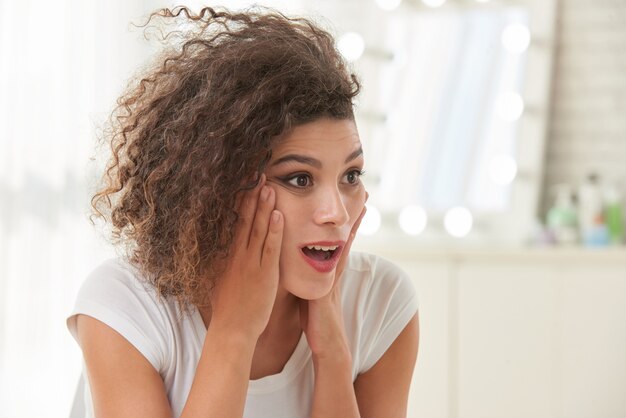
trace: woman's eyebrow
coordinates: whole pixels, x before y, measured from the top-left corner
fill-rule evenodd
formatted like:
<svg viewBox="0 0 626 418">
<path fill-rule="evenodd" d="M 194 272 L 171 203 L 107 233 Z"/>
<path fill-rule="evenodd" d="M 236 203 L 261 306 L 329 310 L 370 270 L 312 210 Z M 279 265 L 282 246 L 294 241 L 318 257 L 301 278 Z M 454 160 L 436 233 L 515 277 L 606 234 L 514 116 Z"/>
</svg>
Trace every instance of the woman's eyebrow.
<svg viewBox="0 0 626 418">
<path fill-rule="evenodd" d="M 345 162 L 346 164 L 352 161 L 357 158 L 364 153 L 362 147 L 359 147 L 358 149 L 353 152 L 346 158 Z"/>
<path fill-rule="evenodd" d="M 274 166 L 288 162 L 293 161 L 309 165 L 319 169 L 322 167 L 322 163 L 318 160 L 314 158 L 306 156 L 295 154 L 288 154 L 274 161 L 271 165 Z"/>
<path fill-rule="evenodd" d="M 274 166 L 288 162 L 293 161 L 313 166 L 314 167 L 320 169 L 322 165 L 321 161 L 312 157 L 296 154 L 289 154 L 279 158 L 272 163 L 271 166 Z M 346 164 L 354 160 L 364 153 L 361 146 L 353 152 L 346 158 L 345 162 Z"/>
</svg>

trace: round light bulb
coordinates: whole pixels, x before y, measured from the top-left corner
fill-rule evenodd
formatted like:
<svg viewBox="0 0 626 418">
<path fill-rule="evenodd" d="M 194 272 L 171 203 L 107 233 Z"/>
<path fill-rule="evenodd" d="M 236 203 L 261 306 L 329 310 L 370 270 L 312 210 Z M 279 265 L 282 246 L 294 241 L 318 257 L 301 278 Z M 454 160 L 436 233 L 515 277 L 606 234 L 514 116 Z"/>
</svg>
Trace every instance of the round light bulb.
<svg viewBox="0 0 626 418">
<path fill-rule="evenodd" d="M 351 62 L 355 61 L 361 57 L 363 53 L 365 48 L 365 44 L 362 36 L 355 32 L 348 32 L 341 36 L 338 41 L 337 46 L 338 50 L 347 61 Z"/>
<path fill-rule="evenodd" d="M 383 10 L 390 11 L 394 10 L 400 6 L 402 0 L 376 0 L 376 4 Z"/>
<path fill-rule="evenodd" d="M 373 235 L 380 229 L 381 223 L 381 215 L 377 208 L 371 205 L 366 205 L 367 209 L 366 213 L 362 220 L 358 230 L 358 234 L 369 235 Z"/>
<path fill-rule="evenodd" d="M 527 25 L 519 23 L 510 23 L 503 31 L 501 37 L 502 45 L 510 52 L 518 54 L 524 52 L 529 46 L 531 37 L 530 35 L 530 31 Z"/>
<path fill-rule="evenodd" d="M 404 208 L 399 214 L 398 221 L 400 227 L 407 235 L 418 235 L 425 229 L 427 222 L 427 215 L 424 209 L 415 205 L 411 205 Z"/>
<path fill-rule="evenodd" d="M 444 218 L 444 227 L 449 234 L 455 237 L 464 237 L 471 231 L 473 223 L 473 218 L 470 211 L 466 208 L 462 207 L 455 207 L 447 211 Z"/>
<path fill-rule="evenodd" d="M 432 8 L 436 8 L 442 6 L 445 2 L 447 0 L 422 0 L 423 3 L 427 6 Z"/>
<path fill-rule="evenodd" d="M 512 122 L 520 118 L 523 112 L 524 108 L 524 102 L 521 96 L 514 92 L 509 92 L 501 95 L 497 103 L 496 110 L 497 115 L 501 118 L 507 121 Z"/>
<path fill-rule="evenodd" d="M 492 181 L 499 185 L 505 186 L 513 182 L 517 174 L 517 163 L 513 157 L 506 155 L 497 155 L 490 160 L 489 167 L 489 174 Z"/>
</svg>

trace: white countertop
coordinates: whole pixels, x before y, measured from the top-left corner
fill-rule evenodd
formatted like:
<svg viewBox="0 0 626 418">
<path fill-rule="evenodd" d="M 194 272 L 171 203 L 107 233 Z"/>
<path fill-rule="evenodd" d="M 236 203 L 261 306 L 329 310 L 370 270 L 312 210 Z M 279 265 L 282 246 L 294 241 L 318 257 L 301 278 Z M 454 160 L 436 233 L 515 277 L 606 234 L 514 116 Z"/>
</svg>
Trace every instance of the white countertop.
<svg viewBox="0 0 626 418">
<path fill-rule="evenodd" d="M 542 247 L 518 246 L 503 244 L 486 245 L 452 244 L 429 244 L 408 238 L 391 240 L 375 239 L 368 237 L 358 237 L 353 246 L 354 250 L 373 253 L 392 258 L 398 258 L 414 260 L 427 260 L 436 261 L 455 260 L 460 261 L 464 260 L 517 261 L 527 259 L 537 261 L 550 261 L 561 260 L 569 262 L 598 262 L 621 263 L 626 266 L 626 246 L 595 248 L 585 248 L 581 246 L 561 247 Z"/>
</svg>

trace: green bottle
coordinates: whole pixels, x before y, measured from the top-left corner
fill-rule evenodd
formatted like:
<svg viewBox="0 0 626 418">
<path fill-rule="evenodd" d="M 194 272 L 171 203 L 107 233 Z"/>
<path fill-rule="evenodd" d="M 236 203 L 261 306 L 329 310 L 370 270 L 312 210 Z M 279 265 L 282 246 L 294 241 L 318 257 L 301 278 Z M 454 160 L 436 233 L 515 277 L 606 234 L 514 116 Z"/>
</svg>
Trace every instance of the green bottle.
<svg viewBox="0 0 626 418">
<path fill-rule="evenodd" d="M 548 230 L 554 238 L 556 244 L 561 245 L 572 245 L 578 242 L 578 225 L 576 209 L 574 203 L 574 196 L 571 187 L 566 184 L 557 184 L 552 187 L 552 190 L 555 195 L 555 200 L 554 205 L 548 210 L 546 222 Z"/>
<path fill-rule="evenodd" d="M 624 241 L 624 226 L 623 209 L 619 193 L 614 186 L 610 186 L 605 190 L 604 205 L 604 212 L 610 243 L 614 245 L 621 245 Z"/>
</svg>

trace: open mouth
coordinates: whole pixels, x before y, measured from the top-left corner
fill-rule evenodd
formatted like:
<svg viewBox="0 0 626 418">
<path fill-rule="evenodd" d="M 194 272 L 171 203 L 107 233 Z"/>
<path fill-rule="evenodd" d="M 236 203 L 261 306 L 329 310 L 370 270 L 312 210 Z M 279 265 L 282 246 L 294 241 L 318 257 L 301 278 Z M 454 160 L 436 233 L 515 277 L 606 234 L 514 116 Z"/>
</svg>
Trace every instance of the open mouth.
<svg viewBox="0 0 626 418">
<path fill-rule="evenodd" d="M 319 261 L 326 261 L 332 259 L 335 253 L 340 247 L 336 245 L 331 246 L 306 246 L 302 248 L 302 252 L 308 257 L 314 260 Z"/>
<path fill-rule="evenodd" d="M 312 243 L 299 248 L 304 259 L 312 268 L 321 273 L 327 273 L 333 270 L 336 266 L 342 253 L 345 242 L 343 241 L 323 241 L 325 242 Z"/>
</svg>

